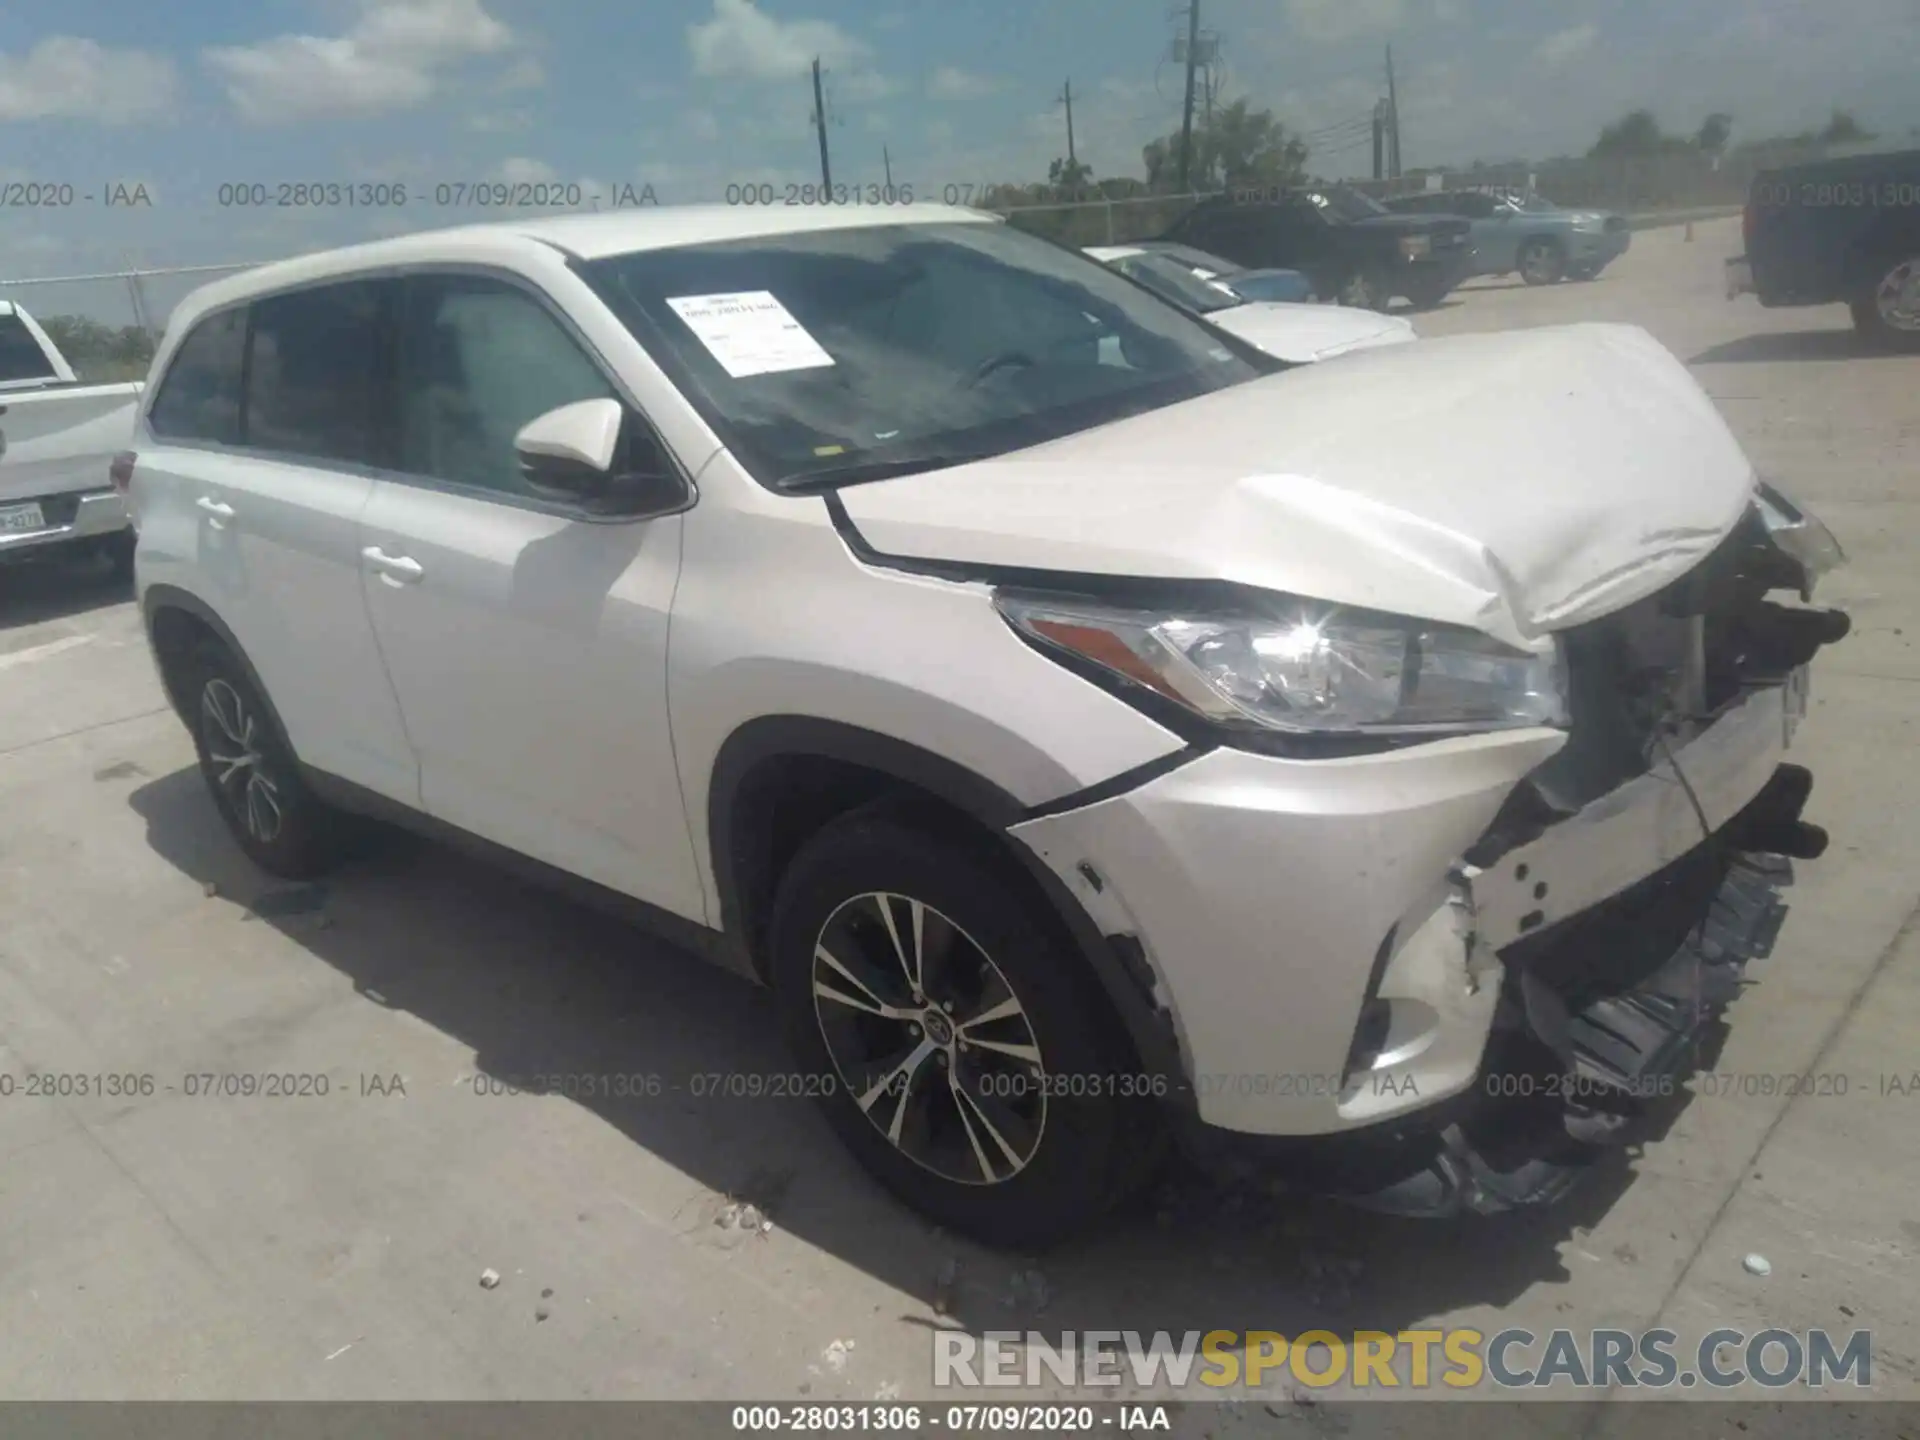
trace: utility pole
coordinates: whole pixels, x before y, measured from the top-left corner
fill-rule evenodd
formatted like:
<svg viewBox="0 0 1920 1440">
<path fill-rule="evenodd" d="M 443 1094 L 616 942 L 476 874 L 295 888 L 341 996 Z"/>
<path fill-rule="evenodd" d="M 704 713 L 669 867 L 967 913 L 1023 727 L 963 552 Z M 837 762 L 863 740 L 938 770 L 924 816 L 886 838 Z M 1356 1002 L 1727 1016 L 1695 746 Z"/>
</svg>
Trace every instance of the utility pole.
<svg viewBox="0 0 1920 1440">
<path fill-rule="evenodd" d="M 1388 92 L 1388 116 L 1387 163 L 1389 176 L 1396 179 L 1401 177 L 1401 132 L 1391 47 L 1390 43 L 1386 48 L 1386 73 Z"/>
<path fill-rule="evenodd" d="M 1192 127 L 1195 97 L 1195 84 L 1199 47 L 1199 0 L 1189 0 L 1188 9 L 1189 26 L 1187 39 L 1185 85 L 1178 177 L 1180 190 L 1185 193 L 1189 188 L 1192 147 Z"/>
<path fill-rule="evenodd" d="M 1386 100 L 1378 100 L 1372 118 L 1372 174 L 1376 181 L 1386 178 L 1385 165 Z"/>
<path fill-rule="evenodd" d="M 823 202 L 831 195 L 832 185 L 830 171 L 829 151 L 826 128 L 827 120 L 824 103 L 820 60 L 816 57 L 812 63 L 812 81 L 815 110 L 814 116 L 818 138 L 823 188 L 826 192 Z"/>
<path fill-rule="evenodd" d="M 890 197 L 892 193 L 893 185 L 891 177 L 890 152 L 889 148 L 883 144 L 883 163 L 885 170 L 885 181 L 886 189 L 885 194 Z"/>
<path fill-rule="evenodd" d="M 1064 85 L 1062 101 L 1065 107 L 1068 160 L 1070 169 L 1077 175 L 1077 153 L 1076 155 L 1070 78 Z"/>
</svg>

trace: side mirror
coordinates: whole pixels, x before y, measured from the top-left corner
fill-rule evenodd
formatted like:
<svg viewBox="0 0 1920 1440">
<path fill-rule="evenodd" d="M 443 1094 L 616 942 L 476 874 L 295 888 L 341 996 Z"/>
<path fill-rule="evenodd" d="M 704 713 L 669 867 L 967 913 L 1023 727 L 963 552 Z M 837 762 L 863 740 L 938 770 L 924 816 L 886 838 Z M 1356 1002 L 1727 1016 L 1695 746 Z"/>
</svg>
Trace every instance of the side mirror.
<svg viewBox="0 0 1920 1440">
<path fill-rule="evenodd" d="M 525 483 L 536 495 L 606 514 L 641 514 L 671 510 L 685 499 L 686 485 L 660 453 L 650 431 L 630 421 L 627 407 L 614 398 L 576 402 L 555 408 L 533 419 L 516 434 L 515 445 Z"/>
</svg>

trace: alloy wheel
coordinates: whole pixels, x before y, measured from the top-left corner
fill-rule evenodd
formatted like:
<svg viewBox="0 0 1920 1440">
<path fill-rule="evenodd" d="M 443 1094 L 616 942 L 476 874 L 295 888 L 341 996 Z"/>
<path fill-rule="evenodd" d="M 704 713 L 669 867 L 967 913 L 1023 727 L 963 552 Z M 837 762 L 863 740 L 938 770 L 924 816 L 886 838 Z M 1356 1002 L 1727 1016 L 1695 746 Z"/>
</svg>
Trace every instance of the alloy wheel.
<svg viewBox="0 0 1920 1440">
<path fill-rule="evenodd" d="M 253 839 L 264 845 L 272 843 L 280 834 L 284 821 L 281 789 L 257 743 L 260 722 L 234 687 L 224 679 L 213 678 L 204 685 L 201 702 L 202 737 L 215 785 Z"/>
<path fill-rule="evenodd" d="M 815 943 L 811 979 L 815 1017 L 839 1081 L 874 1128 L 908 1159 L 949 1181 L 972 1185 L 1002 1184 L 1022 1172 L 1039 1150 L 1047 1116 L 1047 1073 L 1031 1020 L 1004 973 L 968 934 L 939 910 L 909 896 L 871 891 L 844 901 L 825 921 Z"/>
<path fill-rule="evenodd" d="M 1558 254 L 1551 245 L 1543 242 L 1533 242 L 1526 247 L 1521 256 L 1520 266 L 1523 279 L 1532 284 L 1550 283 L 1560 278 L 1560 266 Z"/>
<path fill-rule="evenodd" d="M 1882 279 L 1876 288 L 1875 305 L 1882 322 L 1891 329 L 1907 332 L 1920 332 L 1920 257 L 1894 266 Z"/>
</svg>

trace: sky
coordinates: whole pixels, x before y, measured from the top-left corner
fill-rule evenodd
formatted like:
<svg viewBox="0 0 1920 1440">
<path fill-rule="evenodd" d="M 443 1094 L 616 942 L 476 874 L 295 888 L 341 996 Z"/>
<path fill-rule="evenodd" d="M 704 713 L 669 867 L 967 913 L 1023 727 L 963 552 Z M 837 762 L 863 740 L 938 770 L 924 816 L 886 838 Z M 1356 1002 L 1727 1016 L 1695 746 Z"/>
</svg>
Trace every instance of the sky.
<svg viewBox="0 0 1920 1440">
<path fill-rule="evenodd" d="M 1067 147 L 1063 87 L 1072 84 L 1076 153 L 1099 176 L 1140 174 L 1143 142 L 1178 128 L 1184 77 L 1169 48 L 1183 24 L 1170 0 L 193 0 L 162 7 L 145 0 L 0 0 L 0 280 L 121 268 L 268 259 L 365 237 L 485 218 L 452 188 L 505 179 L 579 186 L 582 197 L 724 200 L 728 187 L 818 180 L 809 65 L 823 61 L 835 182 L 878 185 L 886 175 L 936 198 L 949 187 L 1041 178 Z M 1221 99 L 1247 98 L 1314 140 L 1314 170 L 1355 175 L 1371 163 L 1364 122 L 1385 87 L 1384 47 L 1393 45 L 1407 166 L 1583 152 L 1604 122 L 1644 105 L 1678 131 L 1719 109 L 1735 115 L 1736 138 L 1816 127 L 1837 104 L 1886 135 L 1920 126 L 1920 0 L 1201 0 L 1203 30 L 1219 37 Z M 223 206 L 222 185 L 405 185 L 405 206 Z M 21 206 L 32 184 L 54 188 L 55 206 Z M 147 203 L 107 207 L 107 194 L 142 196 Z"/>
</svg>

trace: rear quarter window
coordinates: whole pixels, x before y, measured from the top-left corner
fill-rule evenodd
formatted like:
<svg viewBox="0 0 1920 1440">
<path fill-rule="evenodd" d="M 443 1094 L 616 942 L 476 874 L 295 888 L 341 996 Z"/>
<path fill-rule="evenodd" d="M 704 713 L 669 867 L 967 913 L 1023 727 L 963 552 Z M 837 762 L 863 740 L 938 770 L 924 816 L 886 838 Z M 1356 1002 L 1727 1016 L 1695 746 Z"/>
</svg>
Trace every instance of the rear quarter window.
<svg viewBox="0 0 1920 1440">
<path fill-rule="evenodd" d="M 0 315 L 0 382 L 55 378 L 55 371 L 42 348 L 16 314 Z"/>
<path fill-rule="evenodd" d="M 148 414 L 148 424 L 156 435 L 173 440 L 239 444 L 240 434 L 242 367 L 246 330 L 246 306 L 240 306 L 202 318 L 183 342 L 170 362 Z"/>
</svg>

